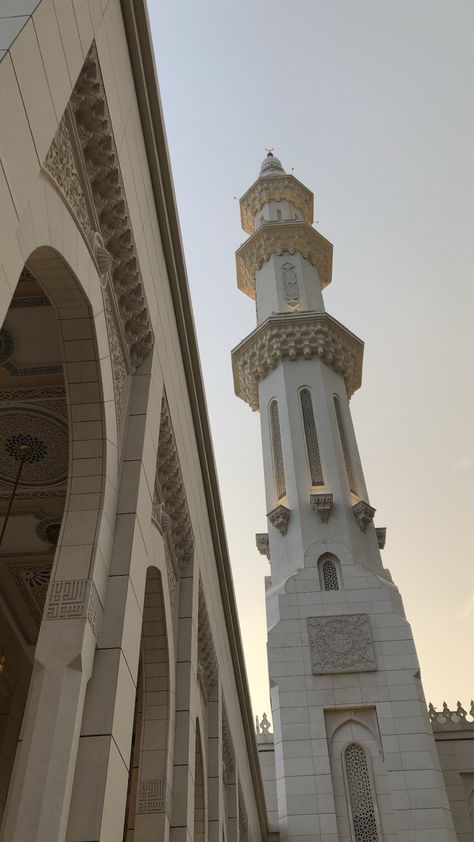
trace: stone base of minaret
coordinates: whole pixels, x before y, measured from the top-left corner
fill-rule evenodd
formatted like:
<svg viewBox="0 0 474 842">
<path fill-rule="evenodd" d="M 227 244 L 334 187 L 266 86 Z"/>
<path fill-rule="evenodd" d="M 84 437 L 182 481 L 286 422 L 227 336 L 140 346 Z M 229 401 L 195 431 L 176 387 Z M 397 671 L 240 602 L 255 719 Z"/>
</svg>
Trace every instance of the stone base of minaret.
<svg viewBox="0 0 474 842">
<path fill-rule="evenodd" d="M 267 608 L 272 621 L 268 636 L 268 654 L 274 733 L 275 773 L 280 839 L 295 842 L 453 842 L 457 839 L 420 679 L 419 666 L 410 626 L 405 618 L 399 592 L 392 583 L 348 559 L 340 558 L 341 588 L 333 591 L 322 591 L 318 565 L 301 569 L 281 586 L 267 591 Z"/>
</svg>

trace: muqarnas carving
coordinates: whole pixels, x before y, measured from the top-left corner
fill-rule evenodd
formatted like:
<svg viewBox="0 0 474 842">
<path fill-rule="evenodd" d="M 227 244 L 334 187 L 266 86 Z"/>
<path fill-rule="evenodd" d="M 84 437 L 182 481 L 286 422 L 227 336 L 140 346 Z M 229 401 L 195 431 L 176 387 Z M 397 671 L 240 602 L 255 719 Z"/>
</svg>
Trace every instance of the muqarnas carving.
<svg viewBox="0 0 474 842">
<path fill-rule="evenodd" d="M 377 669 L 368 615 L 364 614 L 352 614 L 311 618 L 307 618 L 307 628 L 313 674 L 339 673 L 372 671 Z"/>
</svg>

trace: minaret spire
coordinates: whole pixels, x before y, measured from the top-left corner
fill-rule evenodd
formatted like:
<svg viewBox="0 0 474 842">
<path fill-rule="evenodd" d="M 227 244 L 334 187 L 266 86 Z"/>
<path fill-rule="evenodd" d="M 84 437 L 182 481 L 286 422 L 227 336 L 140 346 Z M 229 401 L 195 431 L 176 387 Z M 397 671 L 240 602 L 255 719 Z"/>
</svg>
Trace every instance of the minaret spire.
<svg viewBox="0 0 474 842">
<path fill-rule="evenodd" d="M 419 842 L 433 831 L 438 842 L 455 842 L 453 825 L 420 680 L 416 652 L 399 593 L 381 559 L 382 531 L 374 529 L 374 510 L 368 496 L 349 407 L 350 397 L 361 386 L 363 342 L 325 311 L 322 292 L 332 279 L 332 245 L 313 226 L 313 193 L 284 168 L 270 149 L 255 182 L 240 200 L 242 226 L 249 237 L 236 253 L 238 287 L 256 302 L 257 326 L 232 352 L 235 392 L 255 410 L 260 410 L 268 532 L 257 535 L 257 546 L 270 560 L 271 572 L 266 588 L 269 666 L 273 720 L 280 837 L 287 842 L 302 836 L 315 842 L 377 842 L 407 839 L 398 829 L 414 829 L 409 839 Z"/>
</svg>

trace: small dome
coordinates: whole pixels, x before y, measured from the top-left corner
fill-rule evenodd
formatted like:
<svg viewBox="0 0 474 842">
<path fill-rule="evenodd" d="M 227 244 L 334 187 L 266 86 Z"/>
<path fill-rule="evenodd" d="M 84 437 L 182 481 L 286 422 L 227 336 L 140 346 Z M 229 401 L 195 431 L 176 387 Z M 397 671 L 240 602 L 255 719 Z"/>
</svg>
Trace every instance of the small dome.
<svg viewBox="0 0 474 842">
<path fill-rule="evenodd" d="M 278 175 L 284 173 L 282 165 L 279 159 L 275 157 L 270 150 L 262 163 L 260 171 L 260 176 L 274 175 Z"/>
</svg>

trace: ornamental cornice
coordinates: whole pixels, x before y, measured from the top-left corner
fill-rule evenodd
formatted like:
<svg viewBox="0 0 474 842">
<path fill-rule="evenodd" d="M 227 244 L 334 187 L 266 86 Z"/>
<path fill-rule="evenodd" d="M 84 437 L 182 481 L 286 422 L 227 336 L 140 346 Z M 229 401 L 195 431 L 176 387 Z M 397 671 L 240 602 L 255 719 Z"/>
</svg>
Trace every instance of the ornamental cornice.
<svg viewBox="0 0 474 842">
<path fill-rule="evenodd" d="M 238 288 L 254 300 L 256 296 L 256 286 L 255 277 L 256 273 L 273 254 L 281 255 L 285 253 L 294 254 L 298 252 L 318 270 L 322 290 L 331 282 L 332 272 L 332 259 L 333 245 L 306 222 L 302 221 L 287 221 L 285 222 L 264 222 L 236 252 L 237 276 L 237 282 Z"/>
<path fill-rule="evenodd" d="M 309 311 L 291 314 L 273 314 L 232 351 L 232 359 L 235 394 L 250 405 L 254 411 L 259 409 L 258 383 L 284 359 L 295 360 L 301 357 L 308 359 L 318 357 L 327 365 L 343 376 L 349 398 L 360 387 L 362 375 L 363 342 L 345 328 L 328 314 Z"/>
<path fill-rule="evenodd" d="M 292 175 L 284 174 L 275 176 L 260 177 L 249 189 L 240 200 L 241 222 L 243 230 L 248 234 L 252 234 L 255 229 L 255 216 L 267 202 L 288 201 L 301 211 L 306 222 L 310 224 L 313 222 L 313 193 Z"/>
</svg>

